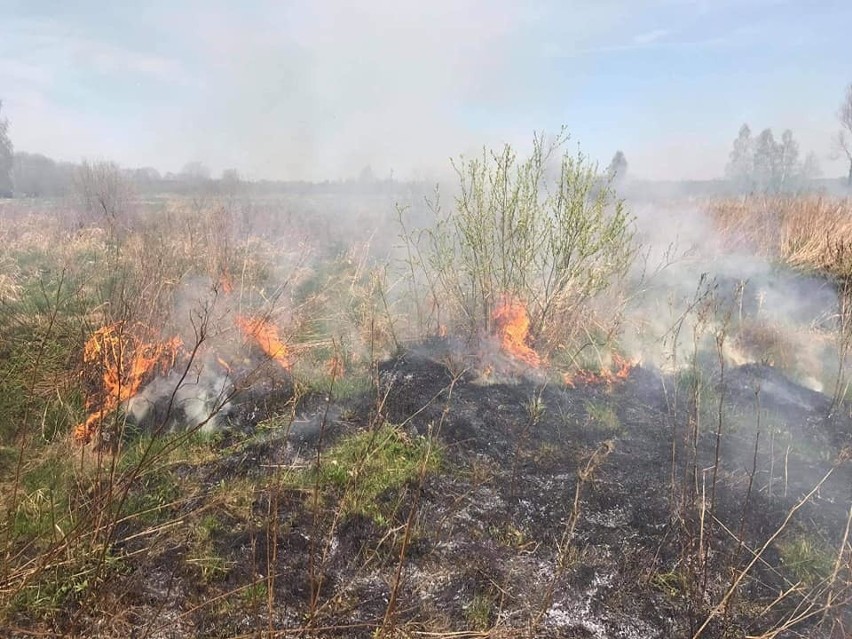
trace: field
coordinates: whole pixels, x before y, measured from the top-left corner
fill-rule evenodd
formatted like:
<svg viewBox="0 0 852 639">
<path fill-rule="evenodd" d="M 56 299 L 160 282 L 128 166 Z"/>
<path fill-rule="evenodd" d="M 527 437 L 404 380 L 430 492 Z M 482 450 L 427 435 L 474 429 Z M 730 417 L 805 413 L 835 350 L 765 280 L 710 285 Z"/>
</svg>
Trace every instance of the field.
<svg viewBox="0 0 852 639">
<path fill-rule="evenodd" d="M 852 631 L 852 439 L 848 353 L 852 339 L 852 200 L 813 195 L 625 203 L 584 161 L 565 154 L 555 178 L 542 169 L 558 149 L 537 145 L 526 161 L 507 151 L 459 166 L 459 187 L 439 199 L 418 184 L 373 191 L 271 195 L 242 192 L 123 198 L 114 205 L 80 209 L 63 200 L 0 201 L 0 617 L 5 636 L 194 637 L 847 637 Z"/>
</svg>

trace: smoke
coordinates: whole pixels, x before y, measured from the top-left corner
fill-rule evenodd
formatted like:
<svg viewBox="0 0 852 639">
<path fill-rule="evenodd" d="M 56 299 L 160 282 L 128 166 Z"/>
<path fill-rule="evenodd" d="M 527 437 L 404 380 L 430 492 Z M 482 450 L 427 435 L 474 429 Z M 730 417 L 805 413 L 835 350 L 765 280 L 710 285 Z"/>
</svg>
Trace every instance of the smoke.
<svg viewBox="0 0 852 639">
<path fill-rule="evenodd" d="M 262 0 L 237 6 L 218 1 L 182 4 L 155 2 L 142 11 L 135 7 L 53 7 L 49 13 L 37 3 L 21 3 L 0 26 L 0 81 L 16 147 L 67 160 L 101 156 L 128 166 L 153 166 L 176 173 L 190 159 L 201 159 L 217 173 L 232 166 L 250 178 L 333 180 L 357 175 L 369 164 L 377 177 L 423 178 L 447 173 L 446 156 L 504 140 L 521 141 L 533 130 L 568 124 L 593 157 L 605 163 L 617 148 L 624 149 L 635 175 L 650 178 L 708 178 L 722 174 L 728 144 L 740 123 L 791 128 L 806 147 L 827 158 L 838 92 L 843 85 L 830 42 L 844 43 L 845 10 L 836 8 L 803 16 L 784 6 L 771 14 L 725 3 L 700 8 L 707 19 L 694 21 L 694 2 L 523 3 L 464 0 L 460 2 L 276 3 Z M 819 60 L 803 64 L 799 30 L 805 21 L 818 36 L 805 43 Z M 788 60 L 788 72 L 778 77 L 775 60 Z M 671 91 L 672 79 L 681 77 L 688 90 Z M 760 55 L 726 55 L 730 51 L 760 51 Z M 661 64 L 660 50 L 678 51 Z M 696 135 L 695 121 L 702 121 L 702 135 Z"/>
<path fill-rule="evenodd" d="M 188 379 L 179 372 L 173 370 L 163 377 L 157 377 L 138 394 L 127 402 L 126 413 L 131 422 L 147 430 L 163 429 L 167 431 L 182 430 L 210 433 L 219 430 L 227 425 L 235 407 L 231 400 L 234 393 L 234 382 L 226 375 L 216 371 L 211 361 L 202 367 L 194 376 Z"/>
<path fill-rule="evenodd" d="M 210 433 L 229 427 L 253 426 L 270 412 L 265 407 L 278 407 L 275 401 L 288 401 L 292 391 L 292 384 L 284 357 L 278 358 L 267 352 L 268 348 L 262 337 L 248 331 L 262 322 L 277 332 L 277 323 L 289 318 L 283 311 L 287 301 L 279 298 L 276 304 L 259 305 L 251 290 L 237 292 L 222 283 L 203 277 L 187 278 L 174 293 L 173 308 L 162 331 L 180 336 L 184 347 L 173 368 L 154 378 L 138 393 L 125 403 L 124 413 L 131 424 L 145 431 L 166 432 L 183 430 Z"/>
<path fill-rule="evenodd" d="M 836 320 L 838 297 L 836 287 L 824 277 L 799 273 L 781 264 L 743 250 L 731 250 L 730 243 L 718 233 L 706 212 L 698 204 L 674 201 L 640 204 L 634 206 L 639 240 L 643 246 L 643 258 L 637 262 L 632 277 L 633 293 L 627 315 L 623 345 L 631 356 L 664 370 L 691 365 L 695 353 L 713 353 L 717 348 L 717 337 L 723 340 L 724 356 L 729 364 L 761 363 L 777 365 L 800 382 L 818 390 L 825 388 L 836 371 Z"/>
</svg>

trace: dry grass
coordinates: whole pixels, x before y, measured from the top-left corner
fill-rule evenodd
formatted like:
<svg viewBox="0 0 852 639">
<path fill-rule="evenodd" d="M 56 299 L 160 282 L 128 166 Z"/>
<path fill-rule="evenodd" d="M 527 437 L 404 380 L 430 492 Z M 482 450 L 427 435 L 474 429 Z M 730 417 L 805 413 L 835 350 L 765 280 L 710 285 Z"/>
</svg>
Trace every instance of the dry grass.
<svg viewBox="0 0 852 639">
<path fill-rule="evenodd" d="M 752 250 L 769 258 L 776 258 L 794 267 L 822 271 L 845 279 L 852 271 L 852 260 L 849 256 L 852 245 L 852 200 L 818 195 L 804 196 L 752 197 L 711 201 L 707 208 L 714 222 L 731 247 Z"/>
<path fill-rule="evenodd" d="M 0 422 L 0 486 L 0 554 L 0 625 L 20 622 L 46 632 L 55 627 L 84 627 L 90 610 L 107 626 L 125 623 L 126 611 L 112 584 L 121 583 L 126 568 L 181 547 L 180 567 L 206 588 L 204 598 L 190 601 L 181 618 L 222 605 L 268 608 L 268 637 L 306 631 L 303 627 L 273 633 L 277 581 L 293 577 L 261 567 L 276 566 L 279 534 L 292 522 L 279 513 L 308 495 L 310 558 L 305 570 L 312 588 L 308 623 L 319 637 L 324 613 L 338 604 L 323 577 L 340 524 L 348 509 L 365 513 L 389 528 L 377 547 L 391 547 L 392 593 L 383 624 L 373 623 L 377 636 L 501 637 L 495 602 L 479 596 L 468 612 L 472 632 L 409 632 L 397 624 L 396 596 L 401 590 L 408 549 L 417 539 L 417 503 L 436 458 L 430 443 L 394 435 L 385 449 L 373 445 L 390 428 L 378 422 L 384 397 L 376 397 L 375 423 L 348 444 L 317 445 L 317 456 L 307 469 L 268 466 L 233 481 L 205 484 L 185 471 L 211 463 L 223 449 L 186 434 L 136 439 L 116 451 L 83 449 L 70 442 L 69 431 L 85 413 L 80 351 L 88 333 L 114 320 L 137 321 L 164 335 L 190 316 L 215 329 L 218 321 L 236 335 L 231 316 L 246 307 L 275 317 L 297 346 L 296 388 L 321 393 L 328 404 L 348 391 L 362 393 L 376 360 L 395 346 L 403 329 L 392 285 L 365 243 L 350 243 L 342 250 L 328 251 L 324 237 L 302 240 L 301 230 L 260 237 L 238 229 L 236 212 L 216 202 L 179 201 L 151 211 L 114 238 L 98 227 L 77 228 L 58 217 L 26 210 L 0 229 L 0 328 L 0 350 L 16 354 L 15 366 L 0 363 L 0 393 L 18 399 Z M 846 246 L 852 247 L 852 205 L 846 201 L 808 198 L 717 202 L 710 206 L 715 220 L 731 240 L 799 266 L 843 273 Z M 616 339 L 621 290 L 610 286 L 602 296 L 580 305 L 573 296 L 560 311 L 561 320 L 578 326 L 575 333 L 539 331 L 542 341 L 574 341 L 574 348 L 559 344 L 552 357 L 574 362 Z M 757 324 L 745 327 L 739 346 L 770 362 L 793 366 L 797 351 L 785 332 Z M 611 450 L 605 445 L 580 470 L 571 515 L 557 548 L 557 574 L 562 574 L 575 558 L 574 532 L 581 514 L 580 489 Z M 824 593 L 830 603 L 820 610 L 834 610 L 845 603 L 848 554 L 842 544 L 831 566 L 835 588 Z M 233 559 L 214 542 L 225 534 L 245 534 L 251 547 L 251 570 L 235 571 Z M 535 614 L 534 628 L 543 620 L 558 582 L 554 579 Z M 402 483 L 383 456 L 411 460 Z M 274 422 L 283 430 L 290 429 L 297 399 Z M 741 572 L 708 621 L 718 614 L 755 561 Z M 377 495 L 389 491 L 399 496 L 388 501 L 390 513 L 376 509 Z M 317 478 L 313 485 L 291 487 L 298 477 Z M 377 549 L 357 570 L 365 573 L 379 554 Z M 531 424 L 542 407 L 530 400 Z M 404 518 L 403 501 L 415 504 Z M 266 551 L 257 549 L 258 539 L 267 539 Z M 319 431 L 323 443 L 327 411 Z M 78 609 L 69 622 L 61 616 Z"/>
<path fill-rule="evenodd" d="M 329 361 L 345 360 L 346 383 L 358 388 L 355 367 L 370 368 L 362 359 L 377 354 L 388 345 L 376 337 L 386 320 L 379 316 L 376 290 L 383 288 L 366 250 L 337 254 L 325 250 L 323 240 L 295 227 L 283 236 L 241 229 L 240 213 L 225 202 L 176 199 L 150 205 L 145 215 L 130 219 L 120 233 L 110 234 L 96 224 L 83 226 L 59 203 L 13 202 L 0 205 L 0 384 L 0 532 L 0 627 L 15 619 L 43 619 L 46 627 L 57 612 L 74 602 L 89 605 L 108 590 L 100 587 L 113 576 L 111 542 L 129 542 L 125 528 L 132 529 L 133 540 L 150 533 L 172 539 L 181 520 L 175 514 L 193 491 L 185 485 L 177 497 L 170 454 L 197 455 L 200 450 L 191 433 L 163 437 L 117 451 L 79 448 L 68 434 L 86 413 L 84 400 L 88 390 L 80 355 L 86 338 L 99 327 L 119 320 L 139 323 L 156 336 L 197 331 L 186 343 L 200 345 L 209 330 L 216 345 L 243 348 L 232 318 L 246 311 L 274 317 L 289 337 L 310 338 L 316 343 L 299 350 L 298 386 L 328 390 L 329 380 L 342 373 L 327 370 Z M 217 575 L 220 566 L 207 538 L 194 547 L 201 573 Z M 138 494 L 135 486 L 142 482 L 151 489 Z"/>
</svg>

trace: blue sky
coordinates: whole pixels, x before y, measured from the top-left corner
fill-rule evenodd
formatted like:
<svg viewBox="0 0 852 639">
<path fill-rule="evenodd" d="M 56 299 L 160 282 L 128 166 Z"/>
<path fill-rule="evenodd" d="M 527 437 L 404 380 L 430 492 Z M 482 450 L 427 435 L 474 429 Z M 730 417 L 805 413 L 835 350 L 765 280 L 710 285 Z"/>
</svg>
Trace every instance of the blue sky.
<svg viewBox="0 0 852 639">
<path fill-rule="evenodd" d="M 432 177 L 446 173 L 449 158 L 487 144 L 526 144 L 535 130 L 555 131 L 564 123 L 584 152 L 605 164 L 617 149 L 625 151 L 633 175 L 651 178 L 706 178 L 721 175 L 731 142 L 743 121 L 755 128 L 792 129 L 804 150 L 816 152 L 825 175 L 842 175 L 844 165 L 831 157 L 837 107 L 852 76 L 852 2 L 759 0 L 604 0 L 536 2 L 496 0 L 336 2 L 330 1 L 153 1 L 148 3 L 32 0 L 0 0 L 0 94 L 16 148 L 66 159 L 111 158 L 125 165 L 177 170 L 188 161 L 202 160 L 217 172 L 232 166 L 255 178 L 316 179 L 352 176 L 369 163 L 377 175 Z"/>
</svg>

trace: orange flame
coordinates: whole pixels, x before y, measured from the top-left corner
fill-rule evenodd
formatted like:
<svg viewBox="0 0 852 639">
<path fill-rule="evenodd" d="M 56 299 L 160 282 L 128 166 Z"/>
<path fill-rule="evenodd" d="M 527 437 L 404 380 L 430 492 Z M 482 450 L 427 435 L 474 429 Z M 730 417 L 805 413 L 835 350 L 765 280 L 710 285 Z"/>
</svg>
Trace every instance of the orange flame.
<svg viewBox="0 0 852 639">
<path fill-rule="evenodd" d="M 218 286 L 219 290 L 223 293 L 228 294 L 232 293 L 234 289 L 233 280 L 230 274 L 226 269 L 221 269 L 218 281 Z"/>
<path fill-rule="evenodd" d="M 343 360 L 339 355 L 335 354 L 326 362 L 326 370 L 328 375 L 334 379 L 338 379 L 344 376 L 345 370 L 345 364 Z"/>
<path fill-rule="evenodd" d="M 254 318 L 238 315 L 235 321 L 243 334 L 253 339 L 267 356 L 279 363 L 284 369 L 289 369 L 291 364 L 288 356 L 289 351 L 279 335 L 277 326 L 265 318 L 261 317 Z"/>
<path fill-rule="evenodd" d="M 507 353 L 533 367 L 539 367 L 541 363 L 541 357 L 527 344 L 530 322 L 526 308 L 519 302 L 504 296 L 500 303 L 494 311 L 492 317 L 495 323 L 496 333 L 500 340 L 502 349 Z"/>
<path fill-rule="evenodd" d="M 615 353 L 612 359 L 612 367 L 602 369 L 600 373 L 596 373 L 586 370 L 582 370 L 572 373 L 567 372 L 563 374 L 563 380 L 566 385 L 572 387 L 579 385 L 600 385 L 613 386 L 616 382 L 626 380 L 631 372 L 636 367 L 637 362 L 626 359 Z"/>
<path fill-rule="evenodd" d="M 102 393 L 97 397 L 90 398 L 86 406 L 91 412 L 88 418 L 74 429 L 74 437 L 79 442 L 88 443 L 99 429 L 104 419 L 118 408 L 121 404 L 137 394 L 145 378 L 158 367 L 164 372 L 172 367 L 183 344 L 178 336 L 161 343 L 144 341 L 138 334 L 146 331 L 138 325 L 133 332 L 124 322 L 117 322 L 98 329 L 87 341 L 84 347 L 83 359 L 86 366 L 101 368 Z"/>
</svg>

